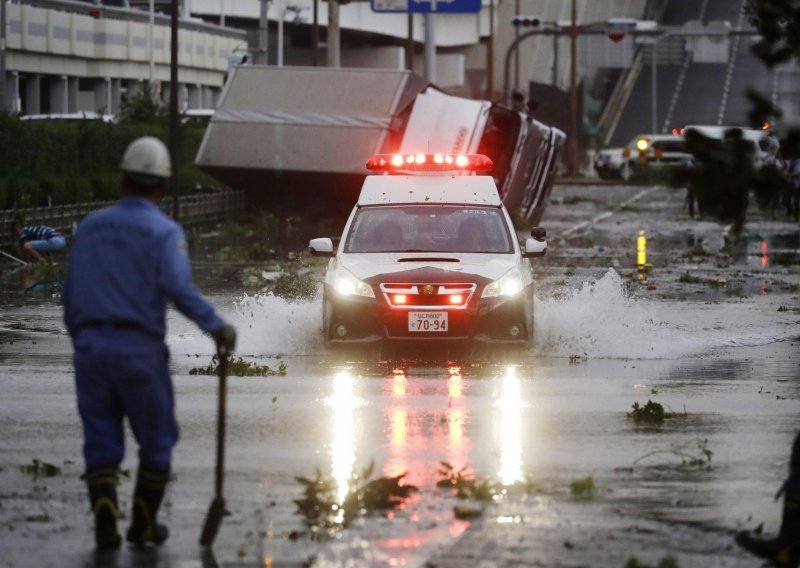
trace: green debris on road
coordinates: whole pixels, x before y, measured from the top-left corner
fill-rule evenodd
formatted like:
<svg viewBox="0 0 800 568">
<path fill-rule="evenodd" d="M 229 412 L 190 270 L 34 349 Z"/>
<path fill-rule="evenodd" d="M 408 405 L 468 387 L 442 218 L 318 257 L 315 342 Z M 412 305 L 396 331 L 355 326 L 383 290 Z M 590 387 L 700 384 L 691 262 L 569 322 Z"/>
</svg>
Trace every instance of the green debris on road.
<svg viewBox="0 0 800 568">
<path fill-rule="evenodd" d="M 258 376 L 286 376 L 286 365 L 281 361 L 276 370 L 266 365 L 260 365 L 254 362 L 244 360 L 241 356 L 240 358 L 230 360 L 228 364 L 228 372 L 229 376 L 251 377 Z M 211 360 L 210 364 L 206 367 L 198 367 L 192 368 L 189 372 L 190 375 L 196 375 L 213 376 L 218 374 L 219 362 L 218 356 L 214 355 Z"/>
<path fill-rule="evenodd" d="M 20 471 L 26 474 L 32 475 L 34 479 L 59 476 L 62 472 L 61 468 L 50 463 L 42 461 L 38 459 L 33 459 L 31 464 L 20 466 Z"/>
</svg>

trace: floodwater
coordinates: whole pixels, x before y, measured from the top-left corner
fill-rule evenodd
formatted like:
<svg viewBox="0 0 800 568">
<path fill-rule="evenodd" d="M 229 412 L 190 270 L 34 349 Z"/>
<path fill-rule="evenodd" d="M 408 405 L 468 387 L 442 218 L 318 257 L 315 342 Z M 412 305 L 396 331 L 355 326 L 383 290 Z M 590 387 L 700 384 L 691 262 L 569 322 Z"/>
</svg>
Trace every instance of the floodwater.
<svg viewBox="0 0 800 568">
<path fill-rule="evenodd" d="M 216 378 L 189 374 L 190 368 L 209 365 L 213 344 L 179 314 L 170 314 L 169 337 L 182 437 L 174 456 L 175 482 L 170 485 L 162 515 L 173 535 L 161 550 L 96 556 L 92 550 L 90 513 L 81 481 L 81 431 L 75 408 L 70 342 L 64 331 L 57 298 L 4 291 L 0 327 L 0 565 L 7 566 L 509 566 L 623 566 L 632 555 L 653 565 L 669 553 L 683 566 L 760 567 L 733 544 L 732 532 L 740 528 L 778 529 L 779 505 L 771 499 L 786 475 L 791 440 L 800 428 L 800 266 L 797 225 L 754 215 L 741 240 L 726 246 L 725 228 L 710 220 L 691 220 L 682 209 L 682 195 L 665 188 L 558 186 L 545 219 L 551 253 L 537 265 L 536 340 L 531 352 L 510 362 L 469 360 L 349 362 L 328 352 L 320 339 L 320 300 L 295 303 L 202 280 L 203 260 L 196 263 L 201 286 L 241 334 L 237 355 L 273 368 L 285 363 L 287 376 L 230 378 L 226 492 L 228 510 L 212 556 L 202 554 L 196 543 L 212 493 L 216 408 Z M 401 510 L 361 518 L 342 531 L 309 530 L 294 509 L 302 489 L 295 476 L 330 475 L 344 494 L 351 472 L 375 463 L 375 475 L 407 474 L 405 481 L 420 488 Z M 442 461 L 504 487 L 531 481 L 529 494 L 500 493 L 491 502 L 463 502 L 437 486 Z M 652 399 L 676 414 L 659 427 L 638 425 L 626 415 L 635 401 L 643 405 Z M 62 467 L 61 475 L 37 479 L 19 469 L 36 458 Z M 636 239 L 645 230 L 648 274 L 638 278 Z M 569 484 L 589 476 L 595 488 L 591 499 L 572 495 Z M 457 520 L 452 509 L 463 504 L 483 513 L 474 520 Z M 122 479 L 122 509 L 130 509 L 131 479 Z M 135 472 L 135 450 L 122 466 Z"/>
</svg>

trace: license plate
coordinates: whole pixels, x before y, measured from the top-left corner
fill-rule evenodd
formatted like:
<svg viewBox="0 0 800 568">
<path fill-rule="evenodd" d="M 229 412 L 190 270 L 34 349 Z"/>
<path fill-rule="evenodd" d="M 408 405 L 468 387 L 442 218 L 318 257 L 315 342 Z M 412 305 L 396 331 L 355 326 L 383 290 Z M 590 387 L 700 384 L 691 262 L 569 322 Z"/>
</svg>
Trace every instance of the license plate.
<svg viewBox="0 0 800 568">
<path fill-rule="evenodd" d="M 448 312 L 408 312 L 408 332 L 448 332 Z"/>
</svg>

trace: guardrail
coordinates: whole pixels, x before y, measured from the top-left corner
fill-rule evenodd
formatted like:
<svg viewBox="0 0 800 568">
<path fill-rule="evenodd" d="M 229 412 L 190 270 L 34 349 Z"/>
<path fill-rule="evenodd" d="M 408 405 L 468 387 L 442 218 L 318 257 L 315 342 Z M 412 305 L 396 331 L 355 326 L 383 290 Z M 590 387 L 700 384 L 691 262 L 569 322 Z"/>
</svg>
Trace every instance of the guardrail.
<svg viewBox="0 0 800 568">
<path fill-rule="evenodd" d="M 18 215 L 24 216 L 26 225 L 47 225 L 55 228 L 69 237 L 79 221 L 89 213 L 114 203 L 113 201 L 102 201 L 47 207 L 43 207 L 13 210 L 0 210 L 0 241 L 4 244 L 10 244 L 10 226 Z M 231 190 L 217 193 L 205 193 L 182 196 L 178 200 L 178 219 L 183 226 L 223 220 L 239 213 L 244 209 L 244 192 Z M 160 204 L 161 209 L 168 215 L 172 214 L 173 202 L 172 197 L 165 197 Z"/>
<path fill-rule="evenodd" d="M 25 0 L 13 2 L 8 3 L 22 4 L 90 16 L 94 18 L 104 18 L 145 23 L 149 23 L 149 11 L 70 0 Z M 240 40 L 246 40 L 246 33 L 242 30 L 179 18 L 179 24 L 181 29 L 203 32 Z M 154 21 L 155 25 L 170 26 L 170 16 L 158 13 L 154 13 Z"/>
</svg>

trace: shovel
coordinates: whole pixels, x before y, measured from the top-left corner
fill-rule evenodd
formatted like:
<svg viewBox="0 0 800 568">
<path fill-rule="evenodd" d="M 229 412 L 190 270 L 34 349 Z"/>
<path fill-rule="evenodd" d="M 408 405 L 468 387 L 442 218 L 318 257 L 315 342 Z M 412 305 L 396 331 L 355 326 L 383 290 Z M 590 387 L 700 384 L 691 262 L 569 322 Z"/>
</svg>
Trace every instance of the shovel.
<svg viewBox="0 0 800 568">
<path fill-rule="evenodd" d="M 210 547 L 215 539 L 225 513 L 225 501 L 223 495 L 224 471 L 225 436 L 226 406 L 226 383 L 228 368 L 228 351 L 222 347 L 218 351 L 220 362 L 218 367 L 219 379 L 218 406 L 217 431 L 217 447 L 215 481 L 215 496 L 209 507 L 200 539 L 200 545 L 204 547 Z"/>
</svg>

